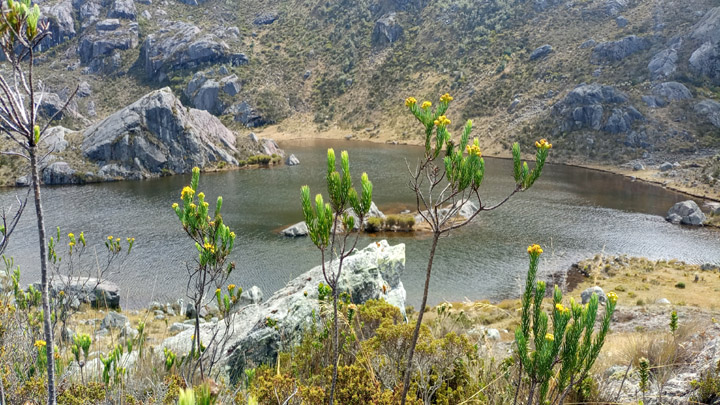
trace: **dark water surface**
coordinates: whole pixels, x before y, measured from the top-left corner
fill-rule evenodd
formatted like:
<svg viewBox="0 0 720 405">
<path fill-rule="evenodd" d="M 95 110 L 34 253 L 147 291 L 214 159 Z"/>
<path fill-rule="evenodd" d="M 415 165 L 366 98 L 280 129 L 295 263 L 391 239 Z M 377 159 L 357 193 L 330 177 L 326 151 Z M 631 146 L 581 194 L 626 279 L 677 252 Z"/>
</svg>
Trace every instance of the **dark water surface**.
<svg viewBox="0 0 720 405">
<path fill-rule="evenodd" d="M 578 168 L 548 165 L 540 182 L 496 211 L 481 214 L 474 223 L 441 240 L 431 286 L 431 302 L 465 299 L 498 299 L 519 294 L 527 266 L 526 247 L 533 242 L 545 247 L 543 273 L 565 269 L 573 262 L 600 253 L 645 256 L 653 259 L 674 258 L 693 263 L 720 263 L 720 234 L 717 230 L 674 226 L 664 221 L 663 216 L 671 205 L 688 197 L 667 190 L 614 175 Z M 233 259 L 238 265 L 230 280 L 243 287 L 258 285 L 267 296 L 304 271 L 320 263 L 318 251 L 307 238 L 290 239 L 279 236 L 276 230 L 301 220 L 300 185 L 309 184 L 313 194 L 324 190 L 325 159 L 327 146 L 350 151 L 351 169 L 358 180 L 361 171 L 367 171 L 374 184 L 374 199 L 381 210 L 392 212 L 412 207 L 414 196 L 407 185 L 408 174 L 405 159 L 412 161 L 422 153 L 419 148 L 338 141 L 287 142 L 281 146 L 301 160 L 300 166 L 201 174 L 200 187 L 212 201 L 220 194 L 224 197 L 223 214 L 226 222 L 238 235 Z M 194 246 L 186 236 L 169 206 L 179 200 L 181 188 L 189 182 L 189 176 L 176 176 L 154 180 L 45 188 L 46 225 L 52 235 L 56 226 L 62 226 L 63 233 L 84 231 L 88 239 L 101 243 L 107 235 L 136 237 L 136 246 L 123 267 L 107 277 L 121 287 L 124 307 L 136 307 L 152 300 L 170 301 L 185 295 L 186 265 L 197 254 Z M 391 244 L 406 243 L 407 266 L 403 279 L 410 305 L 419 303 L 430 240 L 426 236 L 385 235 Z M 22 267 L 24 283 L 40 279 L 34 211 L 30 205 L 8 251 Z M 487 174 L 481 190 L 486 204 L 500 201 L 513 187 L 511 161 L 486 158 Z M 17 190 L 0 190 L 0 205 L 9 205 Z M 366 246 L 371 240 L 365 236 L 358 246 Z"/>
</svg>

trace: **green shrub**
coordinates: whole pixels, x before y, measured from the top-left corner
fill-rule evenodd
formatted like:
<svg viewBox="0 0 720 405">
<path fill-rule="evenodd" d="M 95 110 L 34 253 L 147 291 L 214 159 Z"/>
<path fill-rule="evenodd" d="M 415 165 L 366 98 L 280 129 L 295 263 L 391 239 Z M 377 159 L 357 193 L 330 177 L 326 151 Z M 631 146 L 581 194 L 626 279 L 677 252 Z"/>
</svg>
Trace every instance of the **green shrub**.
<svg viewBox="0 0 720 405">
<path fill-rule="evenodd" d="M 381 231 L 383 228 L 383 221 L 381 218 L 377 217 L 370 217 L 367 221 L 365 228 L 366 231 L 371 233 L 375 233 Z"/>
<path fill-rule="evenodd" d="M 711 369 L 704 373 L 699 381 L 695 380 L 691 381 L 691 386 L 696 392 L 689 398 L 697 403 L 708 404 L 716 403 L 720 398 L 720 360 L 715 369 Z"/>
<path fill-rule="evenodd" d="M 249 157 L 247 161 L 247 164 L 252 165 L 256 164 L 263 165 L 267 165 L 272 161 L 272 157 L 267 155 L 261 154 L 259 155 L 254 155 Z"/>
<path fill-rule="evenodd" d="M 675 287 L 680 289 L 684 289 L 686 286 L 684 282 L 678 282 L 675 286 Z"/>
</svg>

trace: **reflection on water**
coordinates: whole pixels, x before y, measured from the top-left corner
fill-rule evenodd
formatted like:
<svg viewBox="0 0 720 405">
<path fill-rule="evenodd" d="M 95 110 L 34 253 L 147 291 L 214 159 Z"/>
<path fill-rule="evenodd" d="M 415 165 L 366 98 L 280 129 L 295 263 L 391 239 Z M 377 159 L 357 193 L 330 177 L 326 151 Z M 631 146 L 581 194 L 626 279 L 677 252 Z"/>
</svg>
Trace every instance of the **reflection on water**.
<svg viewBox="0 0 720 405">
<path fill-rule="evenodd" d="M 432 281 L 431 301 L 489 298 L 494 299 L 518 295 L 527 265 L 525 247 L 532 242 L 545 246 L 543 272 L 565 269 L 573 262 L 600 252 L 644 256 L 652 258 L 676 258 L 695 263 L 707 262 L 720 263 L 720 232 L 712 229 L 694 229 L 667 224 L 662 217 L 670 206 L 687 197 L 648 184 L 632 182 L 620 176 L 571 167 L 548 165 L 541 180 L 529 191 L 518 195 L 499 210 L 481 214 L 475 222 L 441 240 Z M 418 148 L 348 142 L 308 141 L 281 145 L 300 159 L 300 166 L 203 174 L 199 186 L 212 201 L 220 194 L 224 197 L 223 213 L 226 222 L 238 235 L 234 256 L 237 267 L 230 280 L 244 287 L 258 285 L 268 296 L 291 279 L 320 262 L 317 250 L 307 238 L 289 239 L 277 235 L 276 230 L 301 220 L 300 185 L 309 184 L 313 193 L 323 191 L 326 147 L 349 150 L 352 171 L 356 177 L 366 170 L 374 184 L 374 199 L 382 211 L 413 208 L 414 196 L 408 187 L 406 159 L 412 164 L 422 151 Z M 108 277 L 121 286 L 124 306 L 137 306 L 152 300 L 173 300 L 185 295 L 186 261 L 192 261 L 197 251 L 184 234 L 169 206 L 178 201 L 181 188 L 189 182 L 189 175 L 154 180 L 46 188 L 44 192 L 48 229 L 61 226 L 64 233 L 84 231 L 87 237 L 99 242 L 107 235 L 136 237 L 134 252 L 121 270 Z M 429 242 L 427 236 L 385 235 L 392 243 L 407 243 L 407 265 L 403 279 L 411 305 L 419 303 Z M 37 281 L 39 275 L 33 210 L 28 209 L 8 251 L 22 267 L 24 282 Z M 486 159 L 486 179 L 481 189 L 485 204 L 498 201 L 513 189 L 511 162 L 499 159 Z M 0 201 L 4 207 L 10 203 L 15 190 L 1 190 Z M 370 238 L 362 237 L 359 246 L 370 243 Z"/>
</svg>

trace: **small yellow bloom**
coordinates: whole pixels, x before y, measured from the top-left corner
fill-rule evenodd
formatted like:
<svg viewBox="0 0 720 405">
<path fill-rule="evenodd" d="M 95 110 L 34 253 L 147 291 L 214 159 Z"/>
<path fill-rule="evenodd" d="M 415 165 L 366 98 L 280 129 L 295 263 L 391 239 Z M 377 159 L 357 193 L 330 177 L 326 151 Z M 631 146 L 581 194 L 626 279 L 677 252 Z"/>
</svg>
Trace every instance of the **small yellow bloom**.
<svg viewBox="0 0 720 405">
<path fill-rule="evenodd" d="M 617 294 L 616 293 L 611 291 L 607 295 L 607 297 L 613 304 L 617 302 L 618 298 Z"/>
<path fill-rule="evenodd" d="M 229 284 L 228 286 L 228 290 L 231 291 L 233 291 L 236 287 L 237 286 L 233 284 Z"/>
<path fill-rule="evenodd" d="M 481 151 L 478 145 L 472 144 L 474 145 L 467 145 L 466 148 L 468 155 L 475 155 L 479 157 L 483 156 L 482 155 Z"/>
<path fill-rule="evenodd" d="M 46 347 L 46 342 L 43 340 L 36 340 L 34 344 L 35 347 L 39 349 L 45 347 Z"/>
<path fill-rule="evenodd" d="M 532 244 L 534 245 L 529 246 L 527 250 L 527 252 L 531 255 L 539 255 L 543 253 L 543 249 L 538 245 L 536 244 Z"/>
<path fill-rule="evenodd" d="M 197 209 L 197 206 L 193 203 L 192 202 L 189 206 L 192 211 L 193 209 L 193 211 Z"/>
<path fill-rule="evenodd" d="M 357 306 L 354 304 L 350 304 L 348 307 L 348 309 L 353 311 L 357 310 Z"/>
<path fill-rule="evenodd" d="M 58 291 L 60 292 L 58 293 L 61 297 L 65 295 L 65 292 L 61 290 L 62 291 Z"/>
<path fill-rule="evenodd" d="M 195 192 L 191 187 L 187 186 L 185 186 L 182 191 L 181 193 L 181 197 L 183 200 L 187 197 L 191 197 L 193 196 Z"/>
<path fill-rule="evenodd" d="M 536 142 L 535 145 L 537 148 L 546 150 L 552 148 L 552 144 L 548 143 L 548 141 L 544 138 L 539 141 Z"/>
<path fill-rule="evenodd" d="M 413 97 L 408 97 L 405 101 L 405 103 L 406 107 L 410 107 L 416 104 L 417 102 L 417 100 Z"/>
<path fill-rule="evenodd" d="M 433 104 L 429 101 L 424 101 L 421 106 L 421 108 L 426 109 L 431 107 L 432 105 Z"/>
<path fill-rule="evenodd" d="M 69 247 L 73 247 L 75 246 L 75 242 L 69 242 Z"/>
<path fill-rule="evenodd" d="M 69 233 L 68 236 L 71 240 L 72 239 L 76 237 L 75 236 L 73 233 Z"/>
<path fill-rule="evenodd" d="M 556 310 L 559 312 L 563 312 L 564 308 L 562 304 L 558 303 L 555 306 Z"/>
<path fill-rule="evenodd" d="M 221 289 L 219 288 L 217 288 L 215 292 L 216 294 L 220 294 L 221 293 Z"/>
<path fill-rule="evenodd" d="M 174 210 L 178 208 L 179 207 L 178 203 L 173 203 L 172 205 L 172 209 Z"/>
<path fill-rule="evenodd" d="M 443 127 L 447 126 L 452 122 L 444 115 L 440 116 L 434 122 L 436 126 L 443 126 Z"/>
<path fill-rule="evenodd" d="M 106 238 L 110 241 L 112 241 L 114 239 L 113 236 L 109 236 Z"/>
<path fill-rule="evenodd" d="M 554 336 L 553 334 L 547 333 L 545 336 L 545 340 L 548 341 L 554 341 Z"/>
<path fill-rule="evenodd" d="M 234 239 L 236 236 L 235 232 L 230 232 L 230 237 Z"/>
<path fill-rule="evenodd" d="M 453 100 L 453 97 L 448 94 L 450 93 L 446 93 L 440 97 L 440 101 L 443 102 L 448 103 Z"/>
<path fill-rule="evenodd" d="M 210 207 L 209 206 L 209 203 L 207 202 L 203 202 L 203 206 L 206 208 Z"/>
<path fill-rule="evenodd" d="M 204 199 L 205 195 L 203 192 L 199 192 L 201 193 L 198 193 L 198 198 L 200 199 Z"/>
</svg>

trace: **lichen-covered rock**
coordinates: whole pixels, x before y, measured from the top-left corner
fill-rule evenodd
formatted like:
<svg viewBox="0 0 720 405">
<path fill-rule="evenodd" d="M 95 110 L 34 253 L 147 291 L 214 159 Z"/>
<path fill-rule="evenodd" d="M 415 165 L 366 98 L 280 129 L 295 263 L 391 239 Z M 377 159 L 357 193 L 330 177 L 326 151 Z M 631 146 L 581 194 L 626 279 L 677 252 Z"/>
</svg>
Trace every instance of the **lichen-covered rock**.
<svg viewBox="0 0 720 405">
<path fill-rule="evenodd" d="M 534 50 L 529 57 L 530 61 L 532 61 L 543 58 L 551 53 L 553 50 L 552 46 L 548 44 L 539 47 Z"/>
<path fill-rule="evenodd" d="M 101 172 L 116 164 L 121 176 L 137 175 L 142 177 L 156 175 L 163 172 L 180 173 L 187 173 L 195 166 L 203 167 L 209 164 L 222 161 L 236 166 L 235 135 L 223 125 L 218 119 L 207 112 L 184 107 L 168 87 L 150 93 L 134 103 L 124 108 L 92 126 L 84 132 L 82 147 L 84 156 L 102 166 Z"/>
<path fill-rule="evenodd" d="M 196 68 L 203 64 L 230 63 L 235 66 L 249 63 L 247 57 L 241 53 L 232 53 L 228 45 L 218 39 L 215 35 L 205 33 L 195 25 L 183 22 L 169 22 L 156 31 L 148 35 L 142 46 L 142 55 L 147 75 L 152 79 L 161 82 L 167 79 L 167 74 L 174 70 Z"/>
<path fill-rule="evenodd" d="M 667 214 L 666 220 L 673 223 L 677 223 L 678 219 L 680 224 L 698 226 L 702 225 L 706 218 L 705 214 L 701 210 L 695 201 L 687 200 L 688 201 L 679 202 L 672 206 Z"/>
<path fill-rule="evenodd" d="M 374 29 L 372 36 L 373 43 L 377 45 L 391 44 L 399 40 L 403 34 L 403 29 L 397 20 L 397 15 L 393 12 L 388 14 L 377 20 Z"/>
<path fill-rule="evenodd" d="M 274 361 L 278 351 L 287 349 L 298 343 L 319 312 L 318 284 L 325 282 L 322 273 L 322 268 L 318 266 L 296 278 L 263 302 L 242 307 L 232 318 L 225 354 L 218 360 L 218 366 L 226 371 L 231 381 L 237 381 L 246 368 Z M 391 246 L 385 241 L 372 243 L 364 249 L 357 251 L 346 259 L 339 286 L 340 291 L 349 293 L 353 303 L 360 304 L 372 299 L 384 299 L 404 312 L 405 291 L 400 278 L 405 268 L 405 244 Z M 161 346 L 171 348 L 178 353 L 188 353 L 192 329 L 165 340 Z M 225 331 L 223 326 L 206 323 L 201 326 L 201 334 L 207 342 L 212 333 Z M 273 322 L 268 325 L 268 318 Z"/>
<path fill-rule="evenodd" d="M 617 41 L 601 43 L 595 46 L 592 53 L 591 62 L 597 64 L 620 61 L 633 54 L 650 48 L 651 44 L 647 38 L 630 35 Z"/>
<path fill-rule="evenodd" d="M 652 80 L 658 80 L 668 78 L 675 72 L 677 67 L 676 65 L 678 57 L 676 49 L 669 48 L 671 49 L 666 49 L 655 54 L 649 63 L 648 66 Z"/>
<path fill-rule="evenodd" d="M 720 103 L 714 100 L 706 99 L 696 104 L 694 108 L 695 113 L 704 118 L 713 125 L 720 128 Z"/>
</svg>

